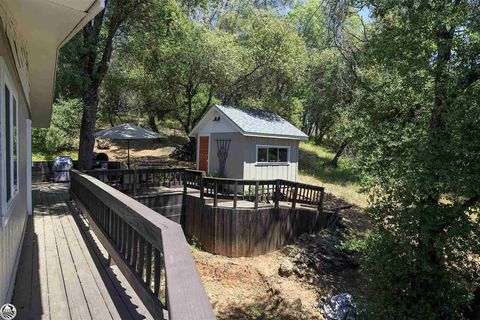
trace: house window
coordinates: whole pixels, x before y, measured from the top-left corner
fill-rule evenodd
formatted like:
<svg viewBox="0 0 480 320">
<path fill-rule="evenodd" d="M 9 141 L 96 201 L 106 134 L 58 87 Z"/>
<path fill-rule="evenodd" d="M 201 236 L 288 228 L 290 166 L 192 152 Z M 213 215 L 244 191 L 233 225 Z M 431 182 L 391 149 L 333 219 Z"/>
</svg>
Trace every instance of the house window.
<svg viewBox="0 0 480 320">
<path fill-rule="evenodd" d="M 9 203 L 14 197 L 18 189 L 17 151 L 18 147 L 17 140 L 18 136 L 17 127 L 17 101 L 12 91 L 8 85 L 4 83 L 4 107 L 5 121 L 4 130 L 5 156 L 6 188 L 6 202 Z"/>
<path fill-rule="evenodd" d="M 276 163 L 274 164 L 283 163 L 289 163 L 289 147 L 275 146 L 257 146 L 257 163 L 265 164 L 269 164 Z"/>
</svg>

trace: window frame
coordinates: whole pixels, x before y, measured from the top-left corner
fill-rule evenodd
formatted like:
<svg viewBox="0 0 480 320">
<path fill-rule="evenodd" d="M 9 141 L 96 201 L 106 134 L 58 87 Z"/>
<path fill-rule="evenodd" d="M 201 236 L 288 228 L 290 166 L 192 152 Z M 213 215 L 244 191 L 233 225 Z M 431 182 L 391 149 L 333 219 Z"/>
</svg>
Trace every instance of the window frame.
<svg viewBox="0 0 480 320">
<path fill-rule="evenodd" d="M 0 209 L 0 227 L 6 225 L 17 197 L 20 192 L 19 173 L 19 105 L 18 95 L 12 79 L 6 66 L 5 60 L 0 56 L 0 116 L 0 170 L 2 178 L 0 180 L 1 184 Z M 5 92 L 5 87 L 7 87 L 10 95 L 9 104 L 9 119 L 6 119 Z M 7 136 L 6 137 L 7 121 L 9 122 L 9 134 L 10 140 L 6 142 Z M 12 152 L 7 156 L 7 142 Z M 10 162 L 10 172 L 7 173 L 7 161 Z M 7 185 L 7 174 L 10 174 L 10 185 Z M 10 199 L 7 199 L 7 188 L 10 188 Z M 16 139 L 16 147 L 14 151 L 14 139 Z M 16 163 L 14 160 L 16 154 Z M 14 107 L 14 100 L 16 103 Z"/>
<path fill-rule="evenodd" d="M 291 153 L 290 151 L 291 147 L 287 145 L 267 145 L 257 144 L 256 147 L 255 160 L 255 164 L 259 166 L 275 166 L 290 165 L 290 157 Z M 269 162 L 268 156 L 270 155 L 269 149 L 287 149 L 287 161 L 285 162 L 281 161 Z M 262 148 L 266 148 L 267 150 L 267 161 L 258 161 L 258 157 L 259 149 L 261 149 Z M 277 152 L 277 156 L 278 158 L 280 153 L 278 150 Z"/>
</svg>

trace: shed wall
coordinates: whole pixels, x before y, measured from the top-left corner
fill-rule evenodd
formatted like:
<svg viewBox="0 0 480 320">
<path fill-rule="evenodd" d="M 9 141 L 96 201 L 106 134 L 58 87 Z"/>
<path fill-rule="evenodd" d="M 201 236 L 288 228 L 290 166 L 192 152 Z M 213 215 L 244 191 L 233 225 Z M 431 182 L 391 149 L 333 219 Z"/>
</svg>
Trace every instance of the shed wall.
<svg viewBox="0 0 480 320">
<path fill-rule="evenodd" d="M 238 132 L 238 129 L 230 123 L 224 115 L 222 115 L 216 111 L 214 111 L 209 114 L 207 114 L 208 118 L 206 119 L 202 119 L 203 124 L 198 132 L 201 135 L 207 135 L 213 133 L 223 133 Z M 215 117 L 219 120 L 214 121 Z"/>
<path fill-rule="evenodd" d="M 299 141 L 297 140 L 272 138 L 252 137 L 244 136 L 244 147 L 244 179 L 259 179 L 263 180 L 274 179 L 283 179 L 293 181 L 297 181 L 298 175 L 298 151 Z M 290 147 L 289 160 L 289 164 L 272 165 L 256 164 L 256 149 L 257 145 L 281 146 Z"/>
<path fill-rule="evenodd" d="M 230 140 L 230 145 L 225 167 L 225 177 L 239 179 L 243 178 L 244 164 L 244 144 L 246 140 L 244 136 L 239 133 L 212 133 L 210 136 L 209 165 L 209 173 L 219 172 L 219 162 L 218 155 L 217 140 Z"/>
</svg>

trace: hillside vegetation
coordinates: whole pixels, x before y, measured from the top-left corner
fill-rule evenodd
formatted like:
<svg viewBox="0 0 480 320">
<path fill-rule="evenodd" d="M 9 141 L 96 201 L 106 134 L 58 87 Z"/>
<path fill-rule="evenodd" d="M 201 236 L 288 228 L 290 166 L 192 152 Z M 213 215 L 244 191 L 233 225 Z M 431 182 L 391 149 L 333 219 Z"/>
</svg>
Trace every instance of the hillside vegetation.
<svg viewBox="0 0 480 320">
<path fill-rule="evenodd" d="M 367 207 L 367 196 L 360 192 L 360 179 L 358 167 L 352 160 L 345 157 L 340 159 L 337 167 L 333 167 L 326 164 L 334 157 L 334 153 L 326 148 L 310 142 L 303 142 L 300 144 L 299 159 L 300 174 L 299 179 L 301 182 L 318 185 L 325 187 L 326 192 L 330 193 L 350 203 L 363 208 Z"/>
</svg>

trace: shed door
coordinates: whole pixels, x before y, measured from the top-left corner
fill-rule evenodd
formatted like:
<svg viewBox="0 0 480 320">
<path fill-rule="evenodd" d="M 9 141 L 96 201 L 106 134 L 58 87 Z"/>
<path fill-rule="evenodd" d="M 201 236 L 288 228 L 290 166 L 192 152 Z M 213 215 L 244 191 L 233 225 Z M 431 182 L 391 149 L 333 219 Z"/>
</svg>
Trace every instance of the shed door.
<svg viewBox="0 0 480 320">
<path fill-rule="evenodd" d="M 200 138 L 199 153 L 199 167 L 198 169 L 202 171 L 208 172 L 208 157 L 209 141 L 209 137 L 207 136 L 201 136 Z"/>
</svg>

